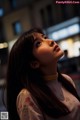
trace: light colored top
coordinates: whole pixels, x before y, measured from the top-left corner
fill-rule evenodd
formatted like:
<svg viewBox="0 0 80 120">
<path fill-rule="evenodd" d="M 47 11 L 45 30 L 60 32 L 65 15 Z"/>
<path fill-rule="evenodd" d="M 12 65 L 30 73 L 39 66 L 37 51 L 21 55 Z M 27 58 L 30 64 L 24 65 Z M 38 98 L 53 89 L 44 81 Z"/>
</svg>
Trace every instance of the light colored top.
<svg viewBox="0 0 80 120">
<path fill-rule="evenodd" d="M 54 81 L 47 82 L 47 84 L 54 93 L 62 103 L 63 103 L 68 107 L 71 112 L 72 113 L 70 113 L 67 115 L 58 119 L 49 118 L 49 117 L 45 115 L 46 119 L 47 120 L 80 120 L 80 103 L 75 96 L 74 96 L 70 93 L 60 84 L 58 80 L 54 80 Z M 16 103 L 18 114 L 20 118 L 20 120 L 43 120 L 42 112 L 41 112 L 39 108 L 36 100 L 32 98 L 30 92 L 26 89 L 22 89 L 18 95 L 17 98 Z M 75 85 L 72 79 L 67 75 L 63 74 L 63 76 L 67 78 L 67 80 L 69 80 L 73 85 L 75 88 Z"/>
</svg>

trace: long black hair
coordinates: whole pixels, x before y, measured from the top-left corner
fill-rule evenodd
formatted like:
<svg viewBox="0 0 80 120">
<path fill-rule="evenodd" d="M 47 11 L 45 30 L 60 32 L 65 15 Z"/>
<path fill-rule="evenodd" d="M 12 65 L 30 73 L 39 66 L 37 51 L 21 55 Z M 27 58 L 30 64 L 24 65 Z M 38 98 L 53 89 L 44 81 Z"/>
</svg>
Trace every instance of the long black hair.
<svg viewBox="0 0 80 120">
<path fill-rule="evenodd" d="M 8 62 L 7 79 L 7 108 L 9 112 L 9 116 L 10 120 L 19 120 L 19 117 L 17 113 L 16 103 L 16 99 L 19 92 L 24 88 L 26 88 L 37 101 L 40 108 L 42 112 L 53 118 L 57 118 L 62 116 L 65 115 L 66 115 L 70 112 L 66 106 L 58 100 L 56 96 L 52 93 L 48 86 L 46 85 L 44 80 L 43 79 L 41 71 L 39 69 L 35 69 L 31 68 L 30 64 L 31 62 L 32 61 L 36 59 L 33 55 L 32 53 L 34 40 L 33 34 L 34 32 L 43 33 L 41 29 L 33 29 L 29 31 L 22 34 L 19 38 L 15 43 L 12 48 L 10 53 Z M 70 92 L 80 100 L 74 87 L 58 72 L 59 74 L 58 79 L 66 89 Z"/>
</svg>

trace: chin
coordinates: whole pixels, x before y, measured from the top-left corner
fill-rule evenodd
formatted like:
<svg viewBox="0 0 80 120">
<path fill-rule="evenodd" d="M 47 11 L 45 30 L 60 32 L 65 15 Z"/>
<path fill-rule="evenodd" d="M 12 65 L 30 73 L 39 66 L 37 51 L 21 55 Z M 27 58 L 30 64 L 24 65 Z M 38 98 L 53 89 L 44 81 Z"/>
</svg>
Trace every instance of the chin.
<svg viewBox="0 0 80 120">
<path fill-rule="evenodd" d="M 58 57 L 57 55 L 58 59 L 59 60 L 64 54 L 64 53 L 61 49 L 58 53 Z"/>
</svg>

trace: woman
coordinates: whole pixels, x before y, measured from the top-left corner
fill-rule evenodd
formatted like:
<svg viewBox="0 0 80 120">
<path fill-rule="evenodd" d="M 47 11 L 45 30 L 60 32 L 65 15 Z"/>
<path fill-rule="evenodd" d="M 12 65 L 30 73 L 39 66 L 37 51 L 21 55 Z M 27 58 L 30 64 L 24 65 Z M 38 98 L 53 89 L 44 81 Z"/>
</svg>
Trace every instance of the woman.
<svg viewBox="0 0 80 120">
<path fill-rule="evenodd" d="M 68 75 L 62 74 L 58 71 L 57 67 L 57 63 L 60 57 L 62 57 L 64 53 L 63 52 L 59 47 L 53 40 L 49 40 L 43 33 L 42 30 L 38 29 L 33 29 L 29 31 L 24 33 L 23 33 L 13 46 L 13 47 L 10 53 L 9 60 L 7 78 L 7 98 L 8 108 L 10 120 L 80 120 L 80 114 L 79 116 L 80 108 L 80 103 L 79 101 L 80 99 L 76 91 L 76 89 L 75 85 L 73 81 Z"/>
</svg>

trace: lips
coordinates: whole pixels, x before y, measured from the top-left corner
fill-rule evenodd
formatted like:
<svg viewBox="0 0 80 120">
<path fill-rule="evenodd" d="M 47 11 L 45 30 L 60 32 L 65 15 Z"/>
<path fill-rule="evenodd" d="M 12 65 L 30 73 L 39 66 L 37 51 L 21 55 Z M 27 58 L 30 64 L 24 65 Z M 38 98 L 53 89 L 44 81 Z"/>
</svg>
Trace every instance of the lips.
<svg viewBox="0 0 80 120">
<path fill-rule="evenodd" d="M 58 45 L 57 45 L 55 45 L 54 50 L 55 51 L 61 50 L 60 49 Z"/>
</svg>

